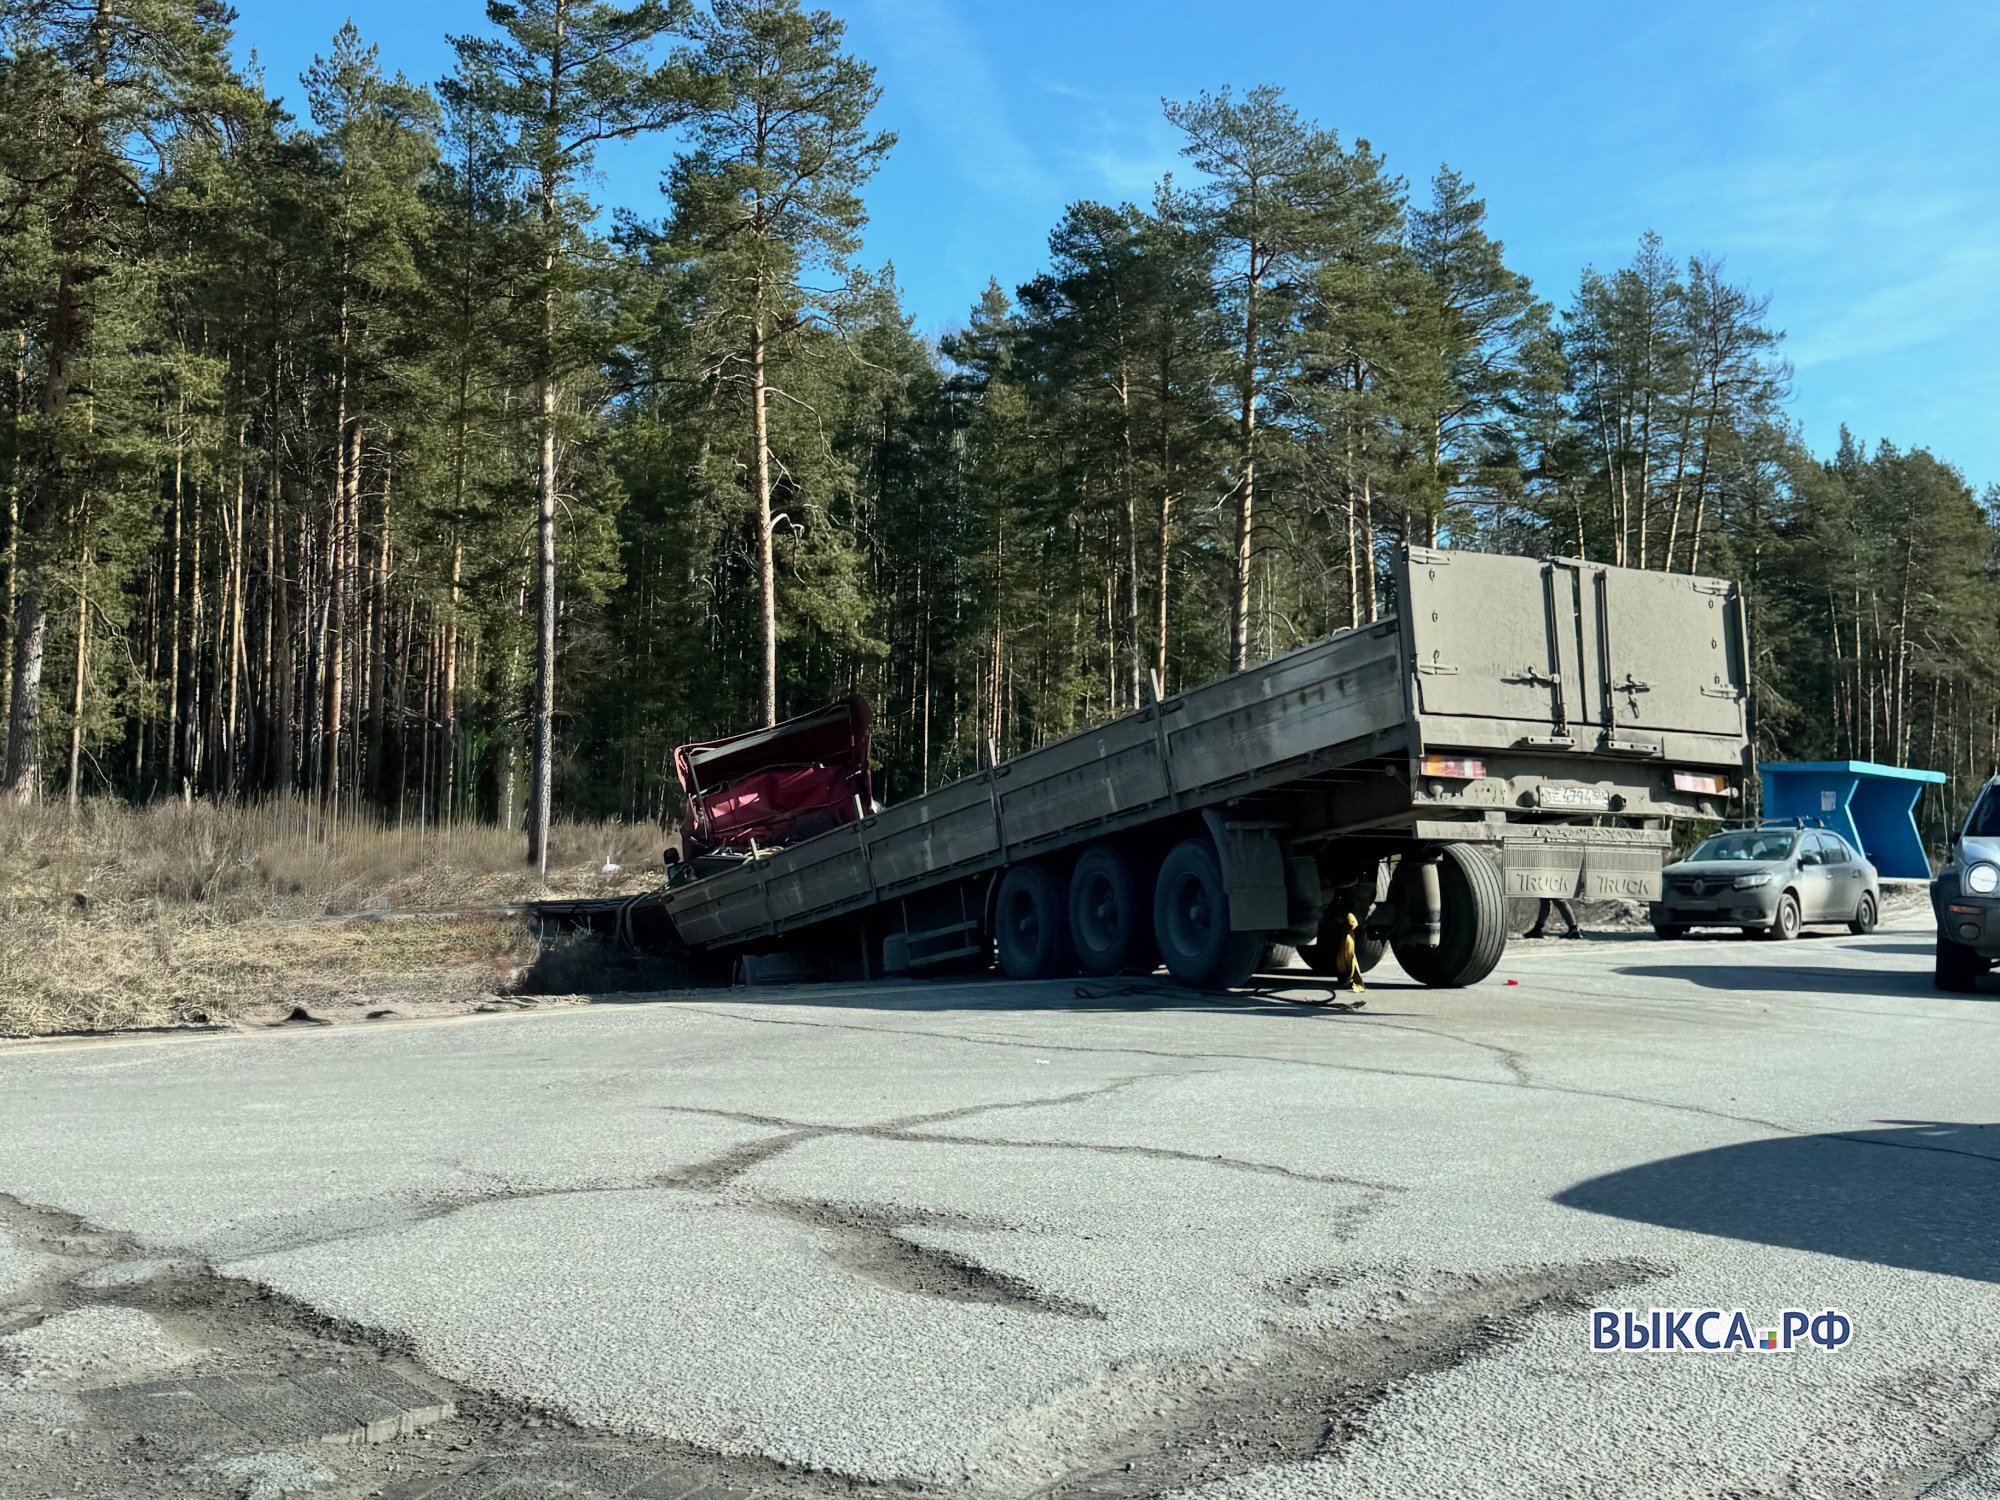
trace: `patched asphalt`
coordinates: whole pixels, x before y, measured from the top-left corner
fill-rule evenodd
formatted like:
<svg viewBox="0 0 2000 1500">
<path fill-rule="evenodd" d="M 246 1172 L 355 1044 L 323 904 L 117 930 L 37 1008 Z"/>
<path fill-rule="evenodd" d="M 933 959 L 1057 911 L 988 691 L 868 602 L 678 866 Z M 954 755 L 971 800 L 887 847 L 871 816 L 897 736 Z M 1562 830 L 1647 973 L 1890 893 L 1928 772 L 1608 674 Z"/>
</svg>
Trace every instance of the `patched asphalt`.
<svg viewBox="0 0 2000 1500">
<path fill-rule="evenodd" d="M 1294 973 L 1252 996 L 1197 997 L 1142 979 L 1019 986 L 988 980 L 714 992 L 547 1012 L 349 1029 L 22 1045 L 0 1050 L 0 1193 L 129 1240 L 133 1257 L 204 1262 L 390 1342 L 433 1377 L 633 1440 L 966 1496 L 1768 1495 L 1992 1494 L 2000 1358 L 2000 990 L 1948 997 L 1930 989 L 1927 929 L 1780 943 L 1619 935 L 1515 945 L 1494 978 L 1466 992 L 1423 991 L 1384 967 L 1355 1014 L 1298 1003 L 1321 993 Z M 1587 1347 L 1587 1308 L 1603 1306 L 1842 1310 L 1855 1335 L 1837 1354 L 1605 1354 Z M 31 1283 L 40 1253 L 0 1238 L 0 1282 Z"/>
</svg>

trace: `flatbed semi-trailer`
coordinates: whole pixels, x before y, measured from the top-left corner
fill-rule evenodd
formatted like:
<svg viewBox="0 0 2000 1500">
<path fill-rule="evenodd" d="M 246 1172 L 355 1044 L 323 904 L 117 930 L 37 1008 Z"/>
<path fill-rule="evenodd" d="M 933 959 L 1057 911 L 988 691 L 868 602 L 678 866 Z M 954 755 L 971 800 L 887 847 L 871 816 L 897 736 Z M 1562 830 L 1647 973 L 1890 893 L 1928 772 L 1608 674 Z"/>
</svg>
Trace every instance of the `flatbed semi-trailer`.
<svg viewBox="0 0 2000 1500">
<path fill-rule="evenodd" d="M 1508 895 L 1654 900 L 1674 821 L 1730 817 L 1748 771 L 1746 626 L 1738 588 L 1726 581 L 1584 563 L 1408 547 L 1395 561 L 1397 613 L 1019 755 L 897 806 L 855 808 L 850 821 L 782 848 L 746 848 L 678 865 L 662 901 L 680 943 L 720 955 L 808 949 L 861 975 L 999 966 L 1016 978 L 1165 967 L 1184 984 L 1211 989 L 1244 982 L 1272 942 L 1296 943 L 1316 966 L 1329 966 L 1345 937 L 1363 968 L 1391 947 L 1410 975 L 1430 985 L 1471 984 L 1493 970 L 1504 948 Z"/>
</svg>

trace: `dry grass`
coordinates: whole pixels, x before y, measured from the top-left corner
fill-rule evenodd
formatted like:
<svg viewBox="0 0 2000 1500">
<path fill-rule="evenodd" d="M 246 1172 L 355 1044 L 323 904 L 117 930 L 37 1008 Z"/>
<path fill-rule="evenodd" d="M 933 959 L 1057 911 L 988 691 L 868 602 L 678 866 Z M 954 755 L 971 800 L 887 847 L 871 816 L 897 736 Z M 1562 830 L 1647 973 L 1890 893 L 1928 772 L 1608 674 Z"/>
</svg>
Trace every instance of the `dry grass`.
<svg viewBox="0 0 2000 1500">
<path fill-rule="evenodd" d="M 346 915 L 491 907 L 537 895 L 517 833 L 464 824 L 448 832 L 345 823 L 328 831 L 295 802 L 248 807 L 169 803 L 141 809 L 100 801 L 81 809 L 0 807 L 0 1037 L 280 1017 L 297 1004 L 317 1012 L 389 1009 L 404 1013 L 461 1007 L 510 986 L 535 953 L 534 939 L 519 918 L 481 913 L 388 920 L 328 921 Z M 560 824 L 551 842 L 549 895 L 596 896 L 645 889 L 657 881 L 659 836 L 649 825 Z"/>
</svg>

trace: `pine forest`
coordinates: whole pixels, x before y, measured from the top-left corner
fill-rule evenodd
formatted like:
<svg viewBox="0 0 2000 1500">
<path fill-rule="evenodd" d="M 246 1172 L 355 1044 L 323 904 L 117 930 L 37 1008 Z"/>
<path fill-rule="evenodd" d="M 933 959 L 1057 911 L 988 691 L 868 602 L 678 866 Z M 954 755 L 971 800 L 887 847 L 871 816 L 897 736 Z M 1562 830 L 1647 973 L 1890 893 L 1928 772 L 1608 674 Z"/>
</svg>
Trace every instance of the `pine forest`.
<svg viewBox="0 0 2000 1500">
<path fill-rule="evenodd" d="M 902 800 L 1003 756 L 1394 610 L 1389 560 L 1405 541 L 1735 577 L 1750 597 L 1758 756 L 1895 760 L 1952 774 L 1925 814 L 1935 834 L 2000 759 L 2000 593 L 1994 589 L 1997 493 L 1976 494 L 1947 459 L 1864 429 L 1815 454 L 1788 416 L 1789 371 L 1767 296 L 1635 226 L 1630 259 L 1539 288 L 1510 266 L 1476 185 L 1448 168 L 1406 179 L 1369 144 L 1305 118 L 1277 87 L 1225 87 L 1164 106 L 1184 160 L 1142 203 L 1074 202 L 1049 229 L 1046 267 L 1023 285 L 971 287 L 959 330 L 931 341 L 901 308 L 888 245 L 861 252 L 868 184 L 896 144 L 874 121 L 880 88 L 835 15 L 779 0 L 496 0 L 441 82 L 403 78 L 349 25 L 293 87 L 245 75 L 217 0 L 8 0 L 0 43 L 0 587 L 6 794 L 21 801 L 295 798 L 323 818 L 518 828 L 534 865 L 555 815 L 673 822 L 675 745 L 751 728 L 856 693 L 873 704 L 883 800 Z M 606 208 L 592 163 L 612 141 L 656 153 L 661 191 L 653 217 Z"/>
</svg>

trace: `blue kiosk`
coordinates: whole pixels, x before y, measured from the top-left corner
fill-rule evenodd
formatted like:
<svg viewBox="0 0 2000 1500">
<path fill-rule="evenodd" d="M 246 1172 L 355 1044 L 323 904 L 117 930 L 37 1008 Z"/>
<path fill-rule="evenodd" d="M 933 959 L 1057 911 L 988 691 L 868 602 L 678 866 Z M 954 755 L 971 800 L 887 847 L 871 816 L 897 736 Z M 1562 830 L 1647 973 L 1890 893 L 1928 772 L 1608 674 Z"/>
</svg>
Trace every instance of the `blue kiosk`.
<svg viewBox="0 0 2000 1500">
<path fill-rule="evenodd" d="M 1759 768 L 1763 786 L 1763 816 L 1770 819 L 1804 819 L 1840 834 L 1868 857 L 1884 880 L 1930 880 L 1932 872 L 1913 813 L 1924 786 L 1945 783 L 1944 773 L 1858 761 L 1770 763 Z"/>
</svg>

